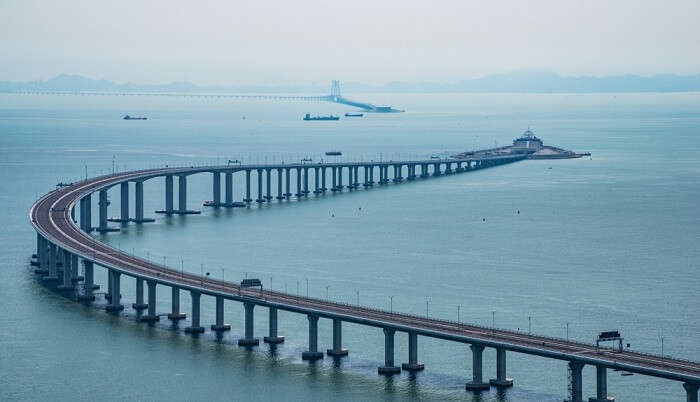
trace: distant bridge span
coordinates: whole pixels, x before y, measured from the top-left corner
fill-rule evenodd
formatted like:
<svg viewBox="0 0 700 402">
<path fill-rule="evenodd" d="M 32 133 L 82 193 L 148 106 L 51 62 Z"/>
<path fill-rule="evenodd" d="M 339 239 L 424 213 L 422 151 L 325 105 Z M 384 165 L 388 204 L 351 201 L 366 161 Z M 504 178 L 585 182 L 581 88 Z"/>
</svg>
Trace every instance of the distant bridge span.
<svg viewBox="0 0 700 402">
<path fill-rule="evenodd" d="M 335 80 L 332 83 L 330 95 L 310 96 L 280 95 L 273 95 L 210 93 L 149 92 L 141 91 L 128 92 L 100 91 L 60 91 L 34 90 L 13 92 L 23 94 L 54 95 L 97 96 L 146 96 L 169 97 L 204 98 L 254 100 L 289 101 L 328 102 L 342 104 L 358 108 L 365 112 L 374 113 L 391 113 L 404 112 L 404 110 L 395 109 L 389 106 L 379 106 L 369 103 L 353 101 L 342 96 L 340 92 L 340 88 L 339 81 Z"/>
</svg>

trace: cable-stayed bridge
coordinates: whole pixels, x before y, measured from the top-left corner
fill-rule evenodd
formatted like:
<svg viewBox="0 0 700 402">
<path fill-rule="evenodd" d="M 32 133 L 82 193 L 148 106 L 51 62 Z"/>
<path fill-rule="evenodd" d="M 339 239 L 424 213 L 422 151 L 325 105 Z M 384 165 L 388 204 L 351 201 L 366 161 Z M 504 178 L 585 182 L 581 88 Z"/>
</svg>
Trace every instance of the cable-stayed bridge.
<svg viewBox="0 0 700 402">
<path fill-rule="evenodd" d="M 285 95 L 238 94 L 216 93 L 192 93 L 136 91 L 125 91 L 121 92 L 113 91 L 62 91 L 40 90 L 29 90 L 14 92 L 12 93 L 50 95 L 96 96 L 148 96 L 171 97 L 204 98 L 234 99 L 247 100 L 290 101 L 329 102 L 343 104 L 360 109 L 365 112 L 378 113 L 391 113 L 404 112 L 404 110 L 396 109 L 389 106 L 380 106 L 369 103 L 354 101 L 346 98 L 341 95 L 339 80 L 333 80 L 331 84 L 331 95 L 309 96 Z"/>
</svg>

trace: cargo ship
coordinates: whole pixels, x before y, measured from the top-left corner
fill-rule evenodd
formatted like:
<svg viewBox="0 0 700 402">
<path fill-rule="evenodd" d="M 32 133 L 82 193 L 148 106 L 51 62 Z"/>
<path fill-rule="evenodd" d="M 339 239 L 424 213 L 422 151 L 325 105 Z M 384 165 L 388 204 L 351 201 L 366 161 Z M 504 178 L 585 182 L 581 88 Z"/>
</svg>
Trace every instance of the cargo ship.
<svg viewBox="0 0 700 402">
<path fill-rule="evenodd" d="M 339 116 L 333 116 L 332 114 L 328 116 L 317 116 L 313 117 L 308 114 L 308 113 L 304 116 L 303 120 L 308 121 L 324 121 L 335 120 L 339 120 Z"/>
<path fill-rule="evenodd" d="M 363 113 L 345 113 L 345 117 L 363 117 Z"/>
<path fill-rule="evenodd" d="M 125 115 L 123 118 L 123 120 L 147 120 L 147 117 L 133 117 L 129 115 Z"/>
<path fill-rule="evenodd" d="M 342 152 L 340 151 L 327 151 L 325 154 L 325 155 L 330 156 L 341 156 L 342 154 Z"/>
</svg>

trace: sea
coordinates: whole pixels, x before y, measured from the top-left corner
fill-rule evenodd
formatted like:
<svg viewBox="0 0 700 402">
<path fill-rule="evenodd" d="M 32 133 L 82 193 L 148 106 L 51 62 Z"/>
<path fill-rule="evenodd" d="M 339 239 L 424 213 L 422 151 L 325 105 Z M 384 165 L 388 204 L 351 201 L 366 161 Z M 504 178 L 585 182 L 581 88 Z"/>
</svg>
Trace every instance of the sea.
<svg viewBox="0 0 700 402">
<path fill-rule="evenodd" d="M 419 337 L 418 357 L 427 366 L 423 372 L 384 378 L 375 369 L 383 363 L 383 335 L 380 329 L 344 323 L 342 340 L 350 356 L 311 363 L 300 360 L 308 341 L 307 317 L 280 311 L 279 330 L 286 341 L 277 347 L 238 348 L 236 341 L 243 336 L 243 306 L 226 301 L 225 319 L 233 328 L 222 336 L 191 336 L 165 318 L 154 325 L 137 322 L 130 307 L 117 316 L 103 311 L 106 271 L 96 267 L 96 282 L 102 286 L 94 306 L 82 304 L 41 284 L 29 264 L 37 240 L 27 215 L 34 201 L 61 183 L 118 171 L 165 166 L 225 165 L 231 161 L 259 163 L 342 160 L 346 161 L 422 159 L 509 144 L 529 128 L 547 144 L 592 154 L 581 159 L 524 161 L 472 172 L 368 189 L 233 209 L 210 209 L 201 205 L 212 198 L 212 174 L 198 174 L 188 178 L 188 208 L 203 211 L 200 215 L 166 217 L 153 212 L 164 207 L 163 178 L 145 182 L 145 212 L 155 223 L 121 225 L 121 232 L 92 235 L 118 248 L 176 269 L 230 281 L 259 277 L 266 288 L 331 300 L 592 343 L 601 330 L 619 330 L 631 350 L 700 361 L 700 92 L 681 93 L 529 94 L 357 94 L 349 98 L 406 109 L 405 113 L 369 114 L 332 121 L 301 121 L 304 113 L 341 115 L 354 109 L 333 103 L 145 96 L 97 96 L 0 94 L 0 353 L 0 400 L 92 401 L 97 400 L 162 401 L 228 400 L 363 401 L 423 400 L 504 401 L 561 401 L 567 396 L 568 378 L 566 362 L 509 352 L 507 372 L 516 385 L 504 391 L 468 392 L 463 385 L 472 377 L 469 345 Z M 686 395 L 679 382 L 608 370 L 608 392 L 619 401 L 679 401 Z M 584 398 L 595 396 L 595 367 L 583 369 Z M 331 321 L 319 321 L 319 350 L 331 347 Z M 202 325 L 214 323 L 214 299 L 202 297 Z M 267 335 L 267 310 L 258 307 L 255 317 L 256 337 Z M 135 281 L 122 276 L 123 303 L 128 306 L 134 301 Z M 396 362 L 407 361 L 407 335 L 396 333 Z M 170 310 L 170 289 L 157 287 L 158 313 Z M 495 377 L 495 350 L 484 351 L 484 377 Z M 110 215 L 119 215 L 119 189 L 110 190 Z M 245 183 L 241 173 L 234 175 L 234 196 L 240 201 Z M 148 120 L 124 121 L 125 115 L 148 116 Z M 189 296 L 182 294 L 182 311 L 189 311 Z M 330 149 L 343 152 L 339 158 L 324 155 Z"/>
</svg>

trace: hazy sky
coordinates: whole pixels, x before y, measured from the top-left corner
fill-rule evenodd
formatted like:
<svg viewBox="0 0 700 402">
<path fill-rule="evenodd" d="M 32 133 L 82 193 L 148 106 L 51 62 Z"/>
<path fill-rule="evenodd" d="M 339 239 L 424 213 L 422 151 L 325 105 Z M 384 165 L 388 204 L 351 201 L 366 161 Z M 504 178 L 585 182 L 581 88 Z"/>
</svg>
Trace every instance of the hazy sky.
<svg viewBox="0 0 700 402">
<path fill-rule="evenodd" d="M 155 83 L 186 80 L 202 84 L 271 84 L 325 82 L 334 79 L 380 83 L 391 81 L 452 81 L 519 69 L 545 69 L 568 75 L 583 75 L 681 73 L 700 73 L 700 0 L 590 0 L 584 1 L 548 0 L 413 1 L 409 0 L 287 1 L 202 1 L 0 0 L 0 81 L 47 79 L 64 72 L 124 82 Z"/>
</svg>

